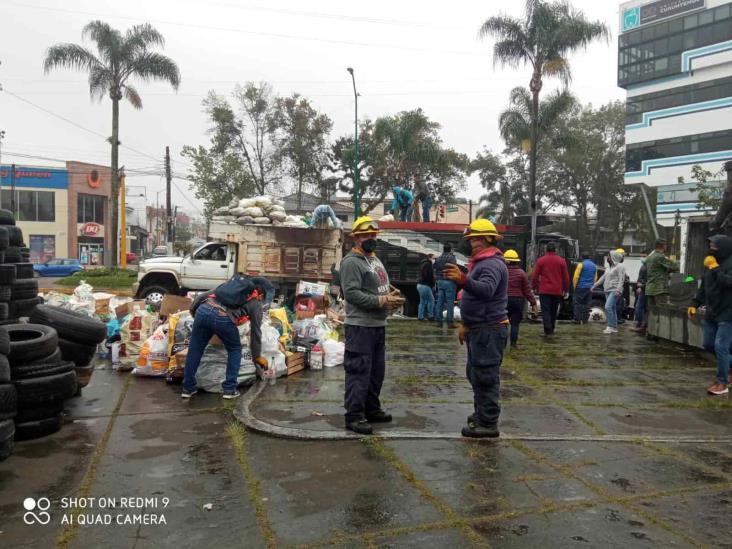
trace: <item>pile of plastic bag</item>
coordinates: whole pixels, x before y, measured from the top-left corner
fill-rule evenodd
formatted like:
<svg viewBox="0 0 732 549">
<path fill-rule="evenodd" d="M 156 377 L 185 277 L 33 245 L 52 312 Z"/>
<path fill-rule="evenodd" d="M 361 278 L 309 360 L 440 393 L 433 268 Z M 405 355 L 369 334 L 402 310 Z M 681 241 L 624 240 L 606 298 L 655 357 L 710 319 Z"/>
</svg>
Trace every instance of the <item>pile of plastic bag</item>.
<svg viewBox="0 0 732 549">
<path fill-rule="evenodd" d="M 235 199 L 227 206 L 215 210 L 212 219 L 213 223 L 223 223 L 243 225 L 255 224 L 260 225 L 292 226 L 307 227 L 301 216 L 293 216 L 286 213 L 283 201 L 267 195 L 263 195 L 251 198 Z"/>
</svg>

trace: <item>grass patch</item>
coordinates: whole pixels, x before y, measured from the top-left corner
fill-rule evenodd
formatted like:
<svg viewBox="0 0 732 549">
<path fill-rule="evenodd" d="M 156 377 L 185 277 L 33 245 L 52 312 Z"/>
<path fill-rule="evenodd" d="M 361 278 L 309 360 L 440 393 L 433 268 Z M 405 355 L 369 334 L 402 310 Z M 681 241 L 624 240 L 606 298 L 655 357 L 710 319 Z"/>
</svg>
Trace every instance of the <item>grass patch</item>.
<svg viewBox="0 0 732 549">
<path fill-rule="evenodd" d="M 136 280 L 137 276 L 136 272 L 131 270 L 113 269 L 90 269 L 58 280 L 57 284 L 65 286 L 77 286 L 84 280 L 96 289 L 131 289 L 132 285 Z"/>
</svg>

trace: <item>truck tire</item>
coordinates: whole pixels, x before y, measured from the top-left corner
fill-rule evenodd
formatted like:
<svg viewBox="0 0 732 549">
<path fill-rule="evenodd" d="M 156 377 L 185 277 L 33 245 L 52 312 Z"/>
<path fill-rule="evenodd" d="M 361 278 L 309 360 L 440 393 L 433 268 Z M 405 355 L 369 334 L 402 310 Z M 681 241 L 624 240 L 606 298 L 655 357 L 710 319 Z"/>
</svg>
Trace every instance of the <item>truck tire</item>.
<svg viewBox="0 0 732 549">
<path fill-rule="evenodd" d="M 164 296 L 169 293 L 173 293 L 172 291 L 162 286 L 155 285 L 147 287 L 140 292 L 140 298 L 145 300 L 149 304 L 158 305 L 161 303 Z"/>
<path fill-rule="evenodd" d="M 15 366 L 12 369 L 12 377 L 14 381 L 24 379 L 28 379 L 65 373 L 74 369 L 74 363 L 69 361 L 62 361 L 64 362 L 33 364 L 29 365 Z"/>
<path fill-rule="evenodd" d="M 76 375 L 72 370 L 58 374 L 50 375 L 19 380 L 15 380 L 14 384 L 18 394 L 18 406 L 22 408 L 32 407 L 39 403 L 57 400 L 64 400 L 72 397 L 76 393 L 77 387 Z"/>
<path fill-rule="evenodd" d="M 8 420 L 4 421 L 0 421 L 0 462 L 7 458 L 12 454 L 14 443 L 15 425 L 12 420 Z"/>
<path fill-rule="evenodd" d="M 104 323 L 76 312 L 48 305 L 38 305 L 30 316 L 30 323 L 39 324 L 53 327 L 57 332 L 59 337 L 71 341 L 96 345 L 106 339 L 107 329 Z"/>
<path fill-rule="evenodd" d="M 15 440 L 28 440 L 43 437 L 54 433 L 60 430 L 62 424 L 61 413 L 44 419 L 15 424 Z"/>
<path fill-rule="evenodd" d="M 81 344 L 76 342 L 63 339 L 59 339 L 58 344 L 62 354 L 63 360 L 67 361 L 71 361 L 78 367 L 85 367 L 90 364 L 96 353 L 96 345 L 92 346 Z"/>
<path fill-rule="evenodd" d="M 51 355 L 59 344 L 58 338 L 55 330 L 47 326 L 28 324 L 10 324 L 5 327 L 10 338 L 10 351 L 8 356 L 12 364 L 16 360 L 21 360 L 27 362 L 42 358 Z"/>
<path fill-rule="evenodd" d="M 32 421 L 36 421 L 56 416 L 62 413 L 64 409 L 64 400 L 54 400 L 44 403 L 35 405 L 31 407 L 23 408 L 18 409 L 15 419 L 16 423 L 23 423 Z"/>
<path fill-rule="evenodd" d="M 17 392 L 13 384 L 0 384 L 0 421 L 15 417 L 17 409 Z"/>
</svg>

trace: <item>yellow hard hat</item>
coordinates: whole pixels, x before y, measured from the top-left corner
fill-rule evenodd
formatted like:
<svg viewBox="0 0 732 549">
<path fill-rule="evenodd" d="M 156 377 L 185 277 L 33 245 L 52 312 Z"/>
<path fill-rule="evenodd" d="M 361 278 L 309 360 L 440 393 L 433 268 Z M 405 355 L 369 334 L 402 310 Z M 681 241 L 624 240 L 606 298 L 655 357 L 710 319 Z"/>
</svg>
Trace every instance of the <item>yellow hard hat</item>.
<svg viewBox="0 0 732 549">
<path fill-rule="evenodd" d="M 355 220 L 352 227 L 352 234 L 357 234 L 378 233 L 380 229 L 378 224 L 369 216 L 361 216 Z"/>
<path fill-rule="evenodd" d="M 504 254 L 504 259 L 509 262 L 519 262 L 520 258 L 518 254 L 515 250 L 511 249 L 508 249 Z"/>
<path fill-rule="evenodd" d="M 502 239 L 502 235 L 499 235 L 494 224 L 489 219 L 477 219 L 470 224 L 469 228 L 466 229 L 463 236 L 466 238 L 482 236 L 492 236 L 498 239 Z"/>
<path fill-rule="evenodd" d="M 625 251 L 623 248 L 619 248 L 615 250 L 617 251 L 616 252 L 624 256 L 626 252 Z"/>
</svg>

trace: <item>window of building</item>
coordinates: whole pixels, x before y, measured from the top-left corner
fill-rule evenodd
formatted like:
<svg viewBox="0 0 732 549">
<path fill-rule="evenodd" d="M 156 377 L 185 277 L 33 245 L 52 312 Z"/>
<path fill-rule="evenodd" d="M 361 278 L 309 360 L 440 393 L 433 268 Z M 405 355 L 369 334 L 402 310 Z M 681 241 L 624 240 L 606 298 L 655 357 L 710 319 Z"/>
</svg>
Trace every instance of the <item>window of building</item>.
<svg viewBox="0 0 732 549">
<path fill-rule="evenodd" d="M 681 72 L 680 57 L 683 51 L 721 42 L 732 39 L 732 10 L 729 4 L 722 6 L 642 28 L 622 35 L 620 42 L 618 76 L 618 83 L 622 88 L 628 85 L 660 78 Z M 642 64 L 647 61 L 659 61 L 660 57 L 667 60 L 655 63 L 651 66 Z"/>
<path fill-rule="evenodd" d="M 15 193 L 15 209 L 14 213 L 18 221 L 45 222 L 55 222 L 55 193 L 52 191 L 39 191 L 17 190 Z M 2 189 L 2 209 L 12 210 L 11 198 L 12 194 L 9 190 Z"/>
<path fill-rule="evenodd" d="M 106 201 L 106 197 L 95 195 L 79 194 L 77 200 L 77 223 L 85 223 L 92 222 L 100 224 L 104 224 L 104 205 Z"/>
<path fill-rule="evenodd" d="M 641 171 L 643 161 L 652 159 L 685 156 L 693 154 L 714 152 L 732 149 L 732 130 L 727 130 L 673 138 L 626 145 L 626 172 Z"/>
</svg>

